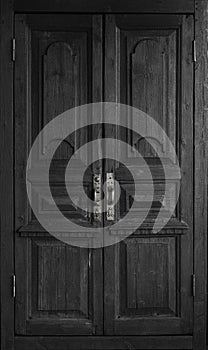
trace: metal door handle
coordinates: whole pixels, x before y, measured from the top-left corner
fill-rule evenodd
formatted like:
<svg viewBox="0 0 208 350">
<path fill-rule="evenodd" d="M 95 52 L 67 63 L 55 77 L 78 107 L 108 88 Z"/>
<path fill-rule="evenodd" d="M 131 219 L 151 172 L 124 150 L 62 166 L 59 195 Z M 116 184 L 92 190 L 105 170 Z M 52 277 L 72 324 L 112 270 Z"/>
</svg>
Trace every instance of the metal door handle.
<svg viewBox="0 0 208 350">
<path fill-rule="evenodd" d="M 94 220 L 101 222 L 102 218 L 101 198 L 101 174 L 96 174 L 93 176 L 93 180 L 94 196 L 94 203 L 95 201 L 94 208 Z"/>
<path fill-rule="evenodd" d="M 114 206 L 115 192 L 115 187 L 114 174 L 112 173 L 107 173 L 107 221 L 114 221 L 115 219 L 115 210 Z"/>
</svg>

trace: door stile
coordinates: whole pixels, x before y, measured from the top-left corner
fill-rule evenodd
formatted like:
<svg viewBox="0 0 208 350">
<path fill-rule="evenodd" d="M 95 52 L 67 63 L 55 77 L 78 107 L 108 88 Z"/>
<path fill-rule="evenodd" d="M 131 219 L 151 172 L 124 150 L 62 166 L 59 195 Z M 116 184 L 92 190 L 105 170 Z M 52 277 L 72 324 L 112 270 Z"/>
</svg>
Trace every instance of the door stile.
<svg viewBox="0 0 208 350">
<path fill-rule="evenodd" d="M 93 51 L 92 74 L 93 87 L 92 96 L 92 102 L 94 103 L 102 101 L 103 91 L 103 24 L 103 19 L 102 15 L 93 15 Z M 103 248 L 98 248 L 93 250 L 93 262 L 94 276 L 95 284 L 93 285 L 94 291 L 94 298 L 93 302 L 94 312 L 94 333 L 97 335 L 103 335 Z M 93 109 L 92 111 L 95 115 L 95 117 L 92 113 L 92 121 L 97 122 L 99 118 L 99 125 L 92 125 L 92 134 L 96 140 L 96 138 L 102 138 L 102 131 L 103 133 L 102 123 L 103 117 L 101 108 L 99 111 Z M 92 171 L 93 175 L 98 173 L 102 174 L 102 144 L 100 144 L 100 148 L 96 149 L 93 148 L 93 152 L 97 152 L 97 155 L 100 160 L 92 164 Z M 97 156 L 94 153 L 93 156 Z"/>
<path fill-rule="evenodd" d="M 105 15 L 105 61 L 104 84 L 104 102 L 120 102 L 119 83 L 119 67 L 118 60 L 120 55 L 119 52 L 119 35 L 115 23 L 115 17 L 113 14 Z M 114 334 L 113 327 L 114 327 L 112 315 L 115 313 L 114 297 L 115 293 L 114 269 L 115 263 L 115 244 L 104 248 L 104 334 Z M 110 159 L 105 159 L 104 168 L 104 174 L 105 182 L 107 173 L 115 173 L 116 163 Z M 105 125 L 105 138 L 112 138 L 114 139 L 118 137 L 118 128 Z M 112 155 L 112 159 L 117 158 L 118 154 L 118 149 L 111 150 Z M 105 113 L 117 113 L 116 107 L 115 108 L 105 109 Z M 118 205 L 115 214 L 115 218 L 118 217 Z M 104 225 L 109 225 L 105 216 Z M 105 149 L 104 152 L 109 151 Z M 106 149 L 108 146 L 106 143 Z"/>
<path fill-rule="evenodd" d="M 193 88 L 194 84 L 193 71 L 194 67 L 193 56 L 194 23 L 193 15 L 183 16 L 183 20 L 181 36 L 181 85 L 179 88 L 179 92 L 181 88 L 181 109 L 178 116 L 179 120 L 179 131 L 180 135 L 178 135 L 181 173 L 181 192 L 179 204 L 181 219 L 187 223 L 189 228 L 187 233 L 181 237 L 181 251 L 187 254 L 181 254 L 179 277 L 180 275 L 180 284 L 182 285 L 180 299 L 181 297 L 181 317 L 184 319 L 185 329 L 192 333 L 193 329 L 193 297 L 192 290 L 190 290 L 190 284 L 192 280 L 193 268 L 193 206 L 194 200 L 193 193 L 193 154 L 194 150 L 193 145 Z"/>
</svg>

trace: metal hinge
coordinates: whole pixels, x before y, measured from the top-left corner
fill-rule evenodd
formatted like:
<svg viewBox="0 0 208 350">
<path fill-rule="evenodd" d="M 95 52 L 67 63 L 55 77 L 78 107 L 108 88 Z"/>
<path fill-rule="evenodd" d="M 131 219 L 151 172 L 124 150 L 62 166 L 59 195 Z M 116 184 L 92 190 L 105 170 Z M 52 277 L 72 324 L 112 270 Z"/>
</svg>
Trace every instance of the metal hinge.
<svg viewBox="0 0 208 350">
<path fill-rule="evenodd" d="M 92 255 L 91 249 L 89 252 L 88 260 L 89 258 L 88 262 L 88 266 L 90 270 L 91 269 L 91 265 Z"/>
<path fill-rule="evenodd" d="M 197 60 L 196 46 L 196 42 L 197 41 L 193 40 L 193 62 L 196 62 Z"/>
<path fill-rule="evenodd" d="M 14 63 L 16 56 L 16 40 L 14 37 L 12 40 L 12 60 Z"/>
<path fill-rule="evenodd" d="M 196 291 L 196 277 L 194 273 L 192 276 L 192 289 L 193 297 L 195 297 Z"/>
<path fill-rule="evenodd" d="M 97 327 L 97 325 L 93 325 L 92 330 L 93 335 L 96 335 Z"/>
<path fill-rule="evenodd" d="M 16 277 L 14 274 L 12 277 L 12 293 L 14 299 L 16 296 Z"/>
</svg>

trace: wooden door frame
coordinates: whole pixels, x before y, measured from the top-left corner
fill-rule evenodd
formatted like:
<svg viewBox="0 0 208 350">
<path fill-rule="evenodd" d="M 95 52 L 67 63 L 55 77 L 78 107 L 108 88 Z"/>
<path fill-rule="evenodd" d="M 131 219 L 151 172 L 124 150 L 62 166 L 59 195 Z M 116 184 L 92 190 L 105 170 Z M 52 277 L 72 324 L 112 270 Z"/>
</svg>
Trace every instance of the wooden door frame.
<svg viewBox="0 0 208 350">
<path fill-rule="evenodd" d="M 90 0 L 84 8 L 81 0 L 71 1 L 60 0 L 59 3 L 45 0 L 35 1 L 21 0 L 0 0 L 0 14 L 1 18 L 0 25 L 0 60 L 1 64 L 0 77 L 0 128 L 1 132 L 0 143 L 1 156 L 0 165 L 1 172 L 0 189 L 1 196 L 0 221 L 0 266 L 1 272 L 0 277 L 1 297 L 1 350 L 14 350 L 14 300 L 12 296 L 12 276 L 14 272 L 13 253 L 13 234 L 14 230 L 13 219 L 13 170 L 15 165 L 13 155 L 13 72 L 14 66 L 11 57 L 13 30 L 14 11 L 21 12 L 94 12 L 136 12 L 145 13 L 149 7 L 152 13 L 158 13 L 158 3 L 163 13 L 195 13 L 195 31 L 197 60 L 195 64 L 195 89 L 193 97 L 195 106 L 194 122 L 195 156 L 195 172 L 194 195 L 195 200 L 194 209 L 194 226 L 195 230 L 194 239 L 194 267 L 196 278 L 196 294 L 194 300 L 194 324 L 193 349 L 205 349 L 206 339 L 206 305 L 207 255 L 207 149 L 206 145 L 207 141 L 206 120 L 208 116 L 208 77 L 207 46 L 208 17 L 207 19 L 208 5 L 207 0 L 196 0 L 194 5 L 194 0 L 150 0 L 140 1 L 132 0 L 128 2 L 121 0 L 116 6 L 114 1 L 102 1 Z"/>
</svg>

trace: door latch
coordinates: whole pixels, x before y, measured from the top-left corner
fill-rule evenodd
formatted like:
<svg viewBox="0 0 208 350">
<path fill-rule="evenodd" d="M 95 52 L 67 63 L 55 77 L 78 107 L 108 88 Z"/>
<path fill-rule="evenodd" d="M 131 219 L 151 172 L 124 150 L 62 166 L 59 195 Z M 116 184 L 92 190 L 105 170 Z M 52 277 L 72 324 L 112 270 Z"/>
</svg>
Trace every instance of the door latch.
<svg viewBox="0 0 208 350">
<path fill-rule="evenodd" d="M 112 173 L 107 173 L 107 221 L 114 221 L 115 219 L 115 212 L 114 203 L 115 191 L 115 187 L 114 174 Z"/>
<path fill-rule="evenodd" d="M 94 220 L 97 221 L 101 222 L 102 218 L 101 198 L 101 174 L 95 174 L 93 178 L 94 197 Z"/>
</svg>

